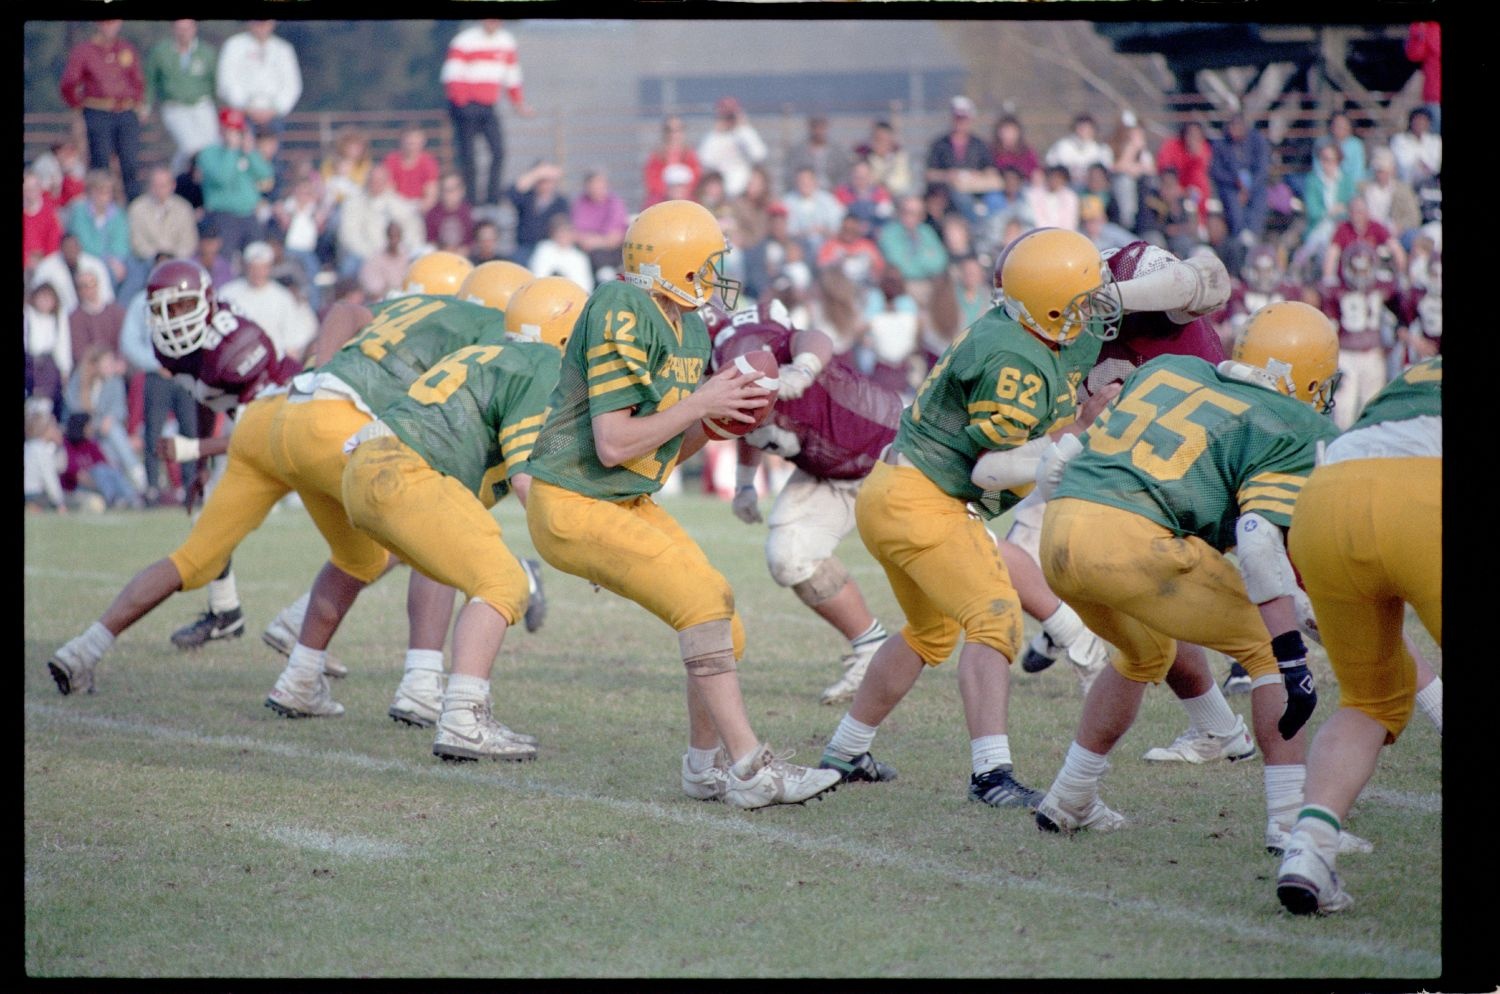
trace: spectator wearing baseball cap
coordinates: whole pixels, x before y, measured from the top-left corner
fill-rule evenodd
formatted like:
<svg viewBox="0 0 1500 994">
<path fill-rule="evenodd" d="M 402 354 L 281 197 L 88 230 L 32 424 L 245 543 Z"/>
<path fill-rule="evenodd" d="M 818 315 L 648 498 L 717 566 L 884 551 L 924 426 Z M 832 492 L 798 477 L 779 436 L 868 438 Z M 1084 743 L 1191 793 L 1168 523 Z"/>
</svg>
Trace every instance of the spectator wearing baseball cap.
<svg viewBox="0 0 1500 994">
<path fill-rule="evenodd" d="M 260 237 L 262 227 L 256 216 L 256 209 L 264 193 L 274 181 L 274 171 L 271 165 L 255 148 L 247 127 L 245 115 L 236 109 L 227 107 L 220 110 L 220 141 L 198 152 L 197 165 L 203 192 L 204 222 L 214 225 L 222 238 L 224 252 L 232 256 Z"/>
<path fill-rule="evenodd" d="M 718 172 L 723 180 L 725 196 L 731 200 L 741 195 L 749 181 L 750 167 L 766 161 L 768 154 L 767 146 L 757 131 L 749 122 L 738 100 L 729 95 L 716 102 L 714 126 L 701 140 L 697 151 L 702 170 Z"/>
<path fill-rule="evenodd" d="M 951 202 L 971 225 L 980 220 L 980 197 L 1000 187 L 999 175 L 994 166 L 993 153 L 985 141 L 972 133 L 976 110 L 973 101 L 961 94 L 951 99 L 951 129 L 930 144 L 925 175 L 929 187 L 936 184 L 946 188 Z"/>
</svg>

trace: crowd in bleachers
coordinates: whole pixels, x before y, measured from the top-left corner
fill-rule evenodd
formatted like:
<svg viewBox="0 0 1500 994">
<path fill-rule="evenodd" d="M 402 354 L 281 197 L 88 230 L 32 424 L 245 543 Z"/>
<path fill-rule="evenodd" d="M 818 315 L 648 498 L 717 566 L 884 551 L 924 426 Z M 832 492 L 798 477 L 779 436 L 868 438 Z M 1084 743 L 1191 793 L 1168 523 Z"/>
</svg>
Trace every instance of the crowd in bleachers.
<svg viewBox="0 0 1500 994">
<path fill-rule="evenodd" d="M 493 171 L 478 200 L 473 141 L 490 137 L 469 104 L 480 99 L 491 117 L 503 92 L 527 115 L 513 42 L 496 21 L 480 25 L 510 45 L 493 81 L 445 72 L 441 86 L 454 116 L 459 168 L 444 172 L 422 128 L 407 128 L 396 151 L 375 157 L 369 136 L 354 128 L 339 132 L 320 161 L 279 149 L 280 122 L 301 96 L 296 54 L 267 21 L 252 22 L 217 52 L 197 38 L 192 21 L 177 21 L 143 60 L 107 21 L 71 54 L 61 84 L 65 97 L 85 114 L 89 148 L 63 140 L 28 164 L 23 175 L 24 324 L 26 379 L 26 494 L 35 507 L 163 504 L 183 499 L 177 468 L 155 458 L 154 441 L 166 429 L 194 433 L 195 407 L 156 366 L 145 328 L 144 285 L 156 260 L 193 257 L 212 273 L 217 290 L 262 325 L 286 353 L 300 358 L 334 300 L 376 301 L 397 286 L 411 259 L 434 248 L 456 251 L 477 262 L 509 257 L 541 275 L 564 275 L 587 288 L 614 277 L 631 214 L 662 199 L 696 199 L 719 217 L 733 250 L 726 261 L 750 300 L 781 299 L 796 320 L 828 331 L 846 361 L 909 395 L 953 336 L 990 306 L 993 263 L 1002 247 L 1026 228 L 1052 226 L 1081 230 L 1103 250 L 1143 238 L 1183 256 L 1210 250 L 1249 282 L 1218 322 L 1228 342 L 1255 293 L 1293 295 L 1324 306 L 1347 327 L 1354 316 L 1346 292 L 1379 287 L 1378 320 L 1350 332 L 1350 349 L 1375 355 L 1380 378 L 1439 347 L 1441 318 L 1424 296 L 1440 301 L 1441 155 L 1436 96 L 1412 111 L 1402 132 L 1356 134 L 1348 113 L 1332 112 L 1309 171 L 1273 177 L 1267 133 L 1239 114 L 1217 130 L 1191 119 L 1163 140 L 1136 115 L 1077 113 L 1067 134 L 1044 148 L 1030 145 L 1023 114 L 996 113 L 961 95 L 951 100 L 949 127 L 938 135 L 902 135 L 890 120 L 871 120 L 868 134 L 850 147 L 831 141 L 826 116 L 810 114 L 805 138 L 775 156 L 737 98 L 722 97 L 709 130 L 695 137 L 674 114 L 641 165 L 642 202 L 626 203 L 602 169 L 587 168 L 574 188 L 558 163 L 538 160 L 499 184 L 500 145 L 491 144 Z M 158 111 L 176 146 L 172 163 L 137 174 L 138 121 Z M 1349 261 L 1366 255 L 1371 279 L 1355 287 Z"/>
</svg>

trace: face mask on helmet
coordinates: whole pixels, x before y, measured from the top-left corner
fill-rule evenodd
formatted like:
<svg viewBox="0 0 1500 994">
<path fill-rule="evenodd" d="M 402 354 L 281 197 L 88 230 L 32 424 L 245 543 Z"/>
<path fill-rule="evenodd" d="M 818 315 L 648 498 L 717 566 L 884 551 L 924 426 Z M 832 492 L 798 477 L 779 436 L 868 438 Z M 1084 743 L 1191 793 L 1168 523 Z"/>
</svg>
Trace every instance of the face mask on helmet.
<svg viewBox="0 0 1500 994">
<path fill-rule="evenodd" d="M 1110 267 L 1104 263 L 1096 247 L 1084 235 L 1062 229 L 1042 229 L 1023 236 L 1006 249 L 998 278 L 1003 309 L 1008 316 L 1048 340 L 1064 345 L 1087 333 L 1106 341 L 1117 336 L 1123 311 Z"/>
<path fill-rule="evenodd" d="M 1218 367 L 1225 376 L 1247 382 L 1296 398 L 1324 414 L 1331 412 L 1342 373 L 1338 368 L 1338 337 L 1332 323 L 1316 308 L 1301 302 L 1285 301 L 1263 307 L 1252 316 L 1236 343 L 1232 358 Z"/>
<path fill-rule="evenodd" d="M 147 321 L 153 344 L 159 353 L 170 358 L 179 358 L 202 348 L 208 333 L 211 310 L 211 276 L 197 264 L 184 260 L 175 260 L 161 264 L 148 278 L 147 301 Z"/>
</svg>

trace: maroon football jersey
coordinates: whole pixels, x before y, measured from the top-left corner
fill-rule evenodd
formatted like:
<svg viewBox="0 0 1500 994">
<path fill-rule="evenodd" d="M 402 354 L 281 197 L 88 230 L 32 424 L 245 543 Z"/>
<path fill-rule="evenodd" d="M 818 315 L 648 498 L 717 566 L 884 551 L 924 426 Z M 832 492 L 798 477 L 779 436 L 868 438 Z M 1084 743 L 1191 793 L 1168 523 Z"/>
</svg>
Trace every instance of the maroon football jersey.
<svg viewBox="0 0 1500 994">
<path fill-rule="evenodd" d="M 804 472 L 821 479 L 858 479 L 867 475 L 885 447 L 894 439 L 904 406 L 899 392 L 883 387 L 842 362 L 830 362 L 802 396 L 792 400 L 778 400 L 768 423 L 798 436 L 802 451 L 790 461 Z M 732 334 L 720 336 L 715 345 L 715 360 L 720 369 L 740 354 L 758 349 L 770 350 L 781 365 L 791 362 L 791 341 L 796 330 L 770 322 L 753 322 L 734 326 Z"/>
<path fill-rule="evenodd" d="M 1340 350 L 1365 351 L 1382 347 L 1381 327 L 1387 316 L 1387 303 L 1395 292 L 1391 284 L 1378 283 L 1367 289 L 1359 290 L 1343 287 L 1325 293 L 1323 310 L 1338 328 Z"/>
<path fill-rule="evenodd" d="M 212 307 L 209 330 L 202 347 L 183 356 L 169 357 L 156 350 L 157 360 L 201 404 L 216 412 L 232 412 L 267 388 L 289 382 L 300 370 L 295 360 L 283 356 L 274 342 L 261 327 L 226 302 L 216 302 Z"/>
</svg>

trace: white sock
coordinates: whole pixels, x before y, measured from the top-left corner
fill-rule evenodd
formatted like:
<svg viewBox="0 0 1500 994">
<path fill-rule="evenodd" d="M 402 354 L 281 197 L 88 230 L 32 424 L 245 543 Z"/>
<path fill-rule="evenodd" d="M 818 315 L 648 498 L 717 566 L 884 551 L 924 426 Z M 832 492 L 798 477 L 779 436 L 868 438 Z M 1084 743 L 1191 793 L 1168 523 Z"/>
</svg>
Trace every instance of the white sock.
<svg viewBox="0 0 1500 994">
<path fill-rule="evenodd" d="M 712 767 L 719 751 L 718 747 L 707 749 L 700 749 L 689 746 L 687 753 L 688 769 L 693 772 L 702 772 Z"/>
<path fill-rule="evenodd" d="M 1434 724 L 1441 735 L 1443 726 L 1443 685 L 1442 680 L 1439 676 L 1416 694 L 1416 703 Z"/>
<path fill-rule="evenodd" d="M 290 674 L 301 677 L 312 678 L 323 674 L 326 650 L 316 650 L 309 648 L 298 642 L 294 647 L 288 659 L 287 669 Z"/>
<path fill-rule="evenodd" d="M 1226 735 L 1236 726 L 1236 717 L 1228 705 L 1218 684 L 1210 681 L 1210 689 L 1198 697 L 1180 700 L 1187 712 L 1191 729 L 1217 735 Z"/>
<path fill-rule="evenodd" d="M 1301 835 L 1292 844 L 1311 844 L 1320 855 L 1332 865 L 1337 855 L 1342 832 L 1340 821 L 1333 811 L 1319 805 L 1306 805 L 1300 809 L 1294 828 L 1294 835 Z"/>
<path fill-rule="evenodd" d="M 280 616 L 293 632 L 300 633 L 310 601 L 311 592 L 307 591 L 291 604 L 286 607 L 280 612 Z"/>
<path fill-rule="evenodd" d="M 865 646 L 879 643 L 887 638 L 888 634 L 879 620 L 877 618 L 866 631 L 850 640 L 851 648 L 857 650 Z"/>
<path fill-rule="evenodd" d="M 1004 765 L 1010 765 L 1012 761 L 1007 734 L 980 736 L 971 740 L 971 754 L 972 772 L 977 775 L 990 771 Z"/>
<path fill-rule="evenodd" d="M 1058 645 L 1067 647 L 1086 630 L 1082 621 L 1073 609 L 1065 603 L 1060 602 L 1057 610 L 1049 617 L 1041 621 L 1042 630 Z"/>
<path fill-rule="evenodd" d="M 1094 753 L 1075 741 L 1070 744 L 1064 764 L 1051 787 L 1052 792 L 1065 799 L 1079 802 L 1091 799 L 1097 794 L 1098 783 L 1109 766 L 1105 755 Z"/>
<path fill-rule="evenodd" d="M 828 744 L 827 750 L 842 758 L 851 760 L 869 751 L 878 727 L 869 726 L 853 718 L 847 711 Z"/>
<path fill-rule="evenodd" d="M 408 649 L 405 658 L 404 669 L 407 674 L 416 671 L 429 671 L 439 674 L 443 673 L 443 661 L 444 655 L 442 650 L 430 650 Z"/>
<path fill-rule="evenodd" d="M 1284 828 L 1290 828 L 1297 812 L 1302 806 L 1303 794 L 1307 768 L 1302 764 L 1286 764 L 1282 765 L 1268 765 L 1264 767 L 1264 784 L 1268 817 Z"/>
<path fill-rule="evenodd" d="M 209 606 L 210 610 L 217 614 L 221 614 L 238 609 L 240 605 L 234 575 L 231 570 L 223 578 L 210 581 L 208 585 Z"/>
<path fill-rule="evenodd" d="M 97 663 L 113 644 L 115 638 L 102 623 L 96 621 L 83 633 L 71 640 L 65 647 L 91 664 Z"/>
<path fill-rule="evenodd" d="M 455 673 L 449 676 L 444 696 L 444 707 L 446 710 L 451 703 L 482 703 L 488 700 L 490 691 L 490 683 L 488 679 Z"/>
</svg>

